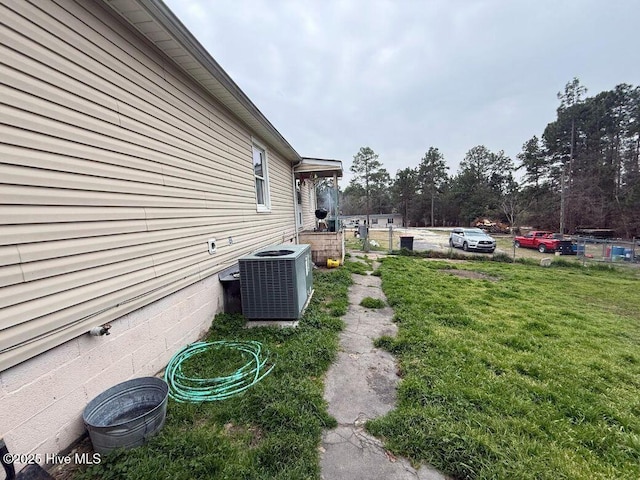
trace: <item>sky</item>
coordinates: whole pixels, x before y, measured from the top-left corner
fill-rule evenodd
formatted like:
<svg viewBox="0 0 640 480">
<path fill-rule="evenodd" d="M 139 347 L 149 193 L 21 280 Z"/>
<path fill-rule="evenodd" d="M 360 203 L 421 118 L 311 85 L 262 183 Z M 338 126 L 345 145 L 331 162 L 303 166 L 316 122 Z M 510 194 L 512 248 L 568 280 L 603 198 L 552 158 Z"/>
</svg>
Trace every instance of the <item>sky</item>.
<svg viewBox="0 0 640 480">
<path fill-rule="evenodd" d="M 574 77 L 578 77 L 590 96 L 624 83 L 640 85 L 640 27 L 640 0 L 187 0 L 164 0 L 174 13 L 301 156 L 342 160 L 345 172 L 343 189 L 351 178 L 349 171 L 354 155 L 365 145 L 373 149 L 392 177 L 402 168 L 416 167 L 430 146 L 438 147 L 453 175 L 468 150 L 481 144 L 495 152 L 502 150 L 515 162 L 524 142 L 534 135 L 541 136 L 547 124 L 555 119 L 558 92 Z"/>
</svg>

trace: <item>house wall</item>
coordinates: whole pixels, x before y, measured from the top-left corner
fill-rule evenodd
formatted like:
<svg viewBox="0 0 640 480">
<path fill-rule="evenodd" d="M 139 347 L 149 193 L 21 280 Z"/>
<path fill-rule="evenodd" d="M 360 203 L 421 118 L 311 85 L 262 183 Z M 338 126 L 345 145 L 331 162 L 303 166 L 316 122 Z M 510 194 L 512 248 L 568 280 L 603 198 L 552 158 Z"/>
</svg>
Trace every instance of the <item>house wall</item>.
<svg viewBox="0 0 640 480">
<path fill-rule="evenodd" d="M 105 387 L 126 379 L 157 372 L 179 346 L 197 339 L 222 305 L 216 273 L 259 246 L 294 240 L 295 230 L 291 165 L 268 144 L 271 213 L 257 213 L 252 165 L 252 133 L 146 40 L 99 2 L 62 0 L 34 2 L 6 2 L 0 5 L 0 286 L 0 399 L 3 405 L 0 433 L 13 453 L 50 453 L 66 447 L 81 430 L 80 415 L 87 401 Z M 109 322 L 113 325 L 110 337 L 88 337 L 89 328 Z M 217 238 L 216 254 L 207 253 L 207 239 Z"/>
<path fill-rule="evenodd" d="M 301 191 L 302 203 L 301 207 L 303 216 L 303 230 L 313 230 L 316 226 L 316 219 L 315 215 L 316 205 L 316 195 L 314 181 L 307 179 L 301 183 Z"/>
<path fill-rule="evenodd" d="M 96 337 L 83 335 L 0 373 L 0 433 L 12 454 L 32 454 L 43 461 L 46 455 L 64 450 L 85 432 L 81 413 L 91 399 L 113 385 L 132 378 L 154 375 L 164 367 L 175 352 L 185 345 L 202 337 L 209 327 L 213 316 L 222 307 L 221 286 L 215 274 L 114 321 L 109 336 Z M 23 464 L 16 464 L 18 471 Z"/>
<path fill-rule="evenodd" d="M 370 228 L 382 228 L 387 229 L 390 225 L 396 228 L 402 227 L 402 215 L 389 214 L 391 215 L 376 215 L 370 217 L 371 223 Z M 366 215 L 363 220 L 366 220 Z M 388 220 L 392 220 L 391 222 Z"/>
<path fill-rule="evenodd" d="M 371 223 L 370 228 L 387 228 L 391 225 L 394 228 L 402 228 L 402 215 L 394 213 L 392 214 L 373 214 L 369 216 Z M 341 221 L 345 224 L 349 224 L 357 220 L 360 225 L 364 225 L 368 216 L 364 215 L 346 215 L 341 217 Z M 392 222 L 388 222 L 391 218 Z"/>
</svg>

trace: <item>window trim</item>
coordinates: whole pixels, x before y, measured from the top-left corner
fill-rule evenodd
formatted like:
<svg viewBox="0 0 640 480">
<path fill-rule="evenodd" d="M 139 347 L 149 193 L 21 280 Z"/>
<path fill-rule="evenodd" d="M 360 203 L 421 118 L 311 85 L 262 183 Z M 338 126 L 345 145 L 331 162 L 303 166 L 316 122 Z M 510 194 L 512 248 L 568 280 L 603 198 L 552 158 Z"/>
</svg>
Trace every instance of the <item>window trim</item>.
<svg viewBox="0 0 640 480">
<path fill-rule="evenodd" d="M 252 137 L 252 161 L 251 165 L 254 181 L 254 189 L 256 205 L 256 211 L 259 213 L 270 213 L 271 211 L 270 191 L 269 178 L 269 169 L 268 164 L 269 155 L 267 147 L 261 142 L 255 138 Z M 255 173 L 254 164 L 254 157 L 256 150 L 261 151 L 263 155 L 262 165 L 263 169 L 263 173 L 262 178 Z M 264 181 L 264 189 L 263 193 L 264 199 L 264 203 L 258 203 L 258 180 Z"/>
</svg>

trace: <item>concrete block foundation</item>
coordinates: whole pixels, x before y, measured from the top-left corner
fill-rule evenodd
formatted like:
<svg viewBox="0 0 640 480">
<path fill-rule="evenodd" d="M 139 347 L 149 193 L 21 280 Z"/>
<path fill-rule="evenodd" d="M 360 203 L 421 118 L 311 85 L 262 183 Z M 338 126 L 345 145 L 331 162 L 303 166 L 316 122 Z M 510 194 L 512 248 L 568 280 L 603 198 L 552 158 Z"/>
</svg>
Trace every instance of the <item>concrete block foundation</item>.
<svg viewBox="0 0 640 480">
<path fill-rule="evenodd" d="M 299 244 L 311 244 L 311 250 L 312 260 L 316 266 L 326 266 L 329 259 L 339 260 L 341 265 L 344 261 L 345 254 L 344 237 L 344 231 L 334 232 L 322 232 L 304 231 L 299 234 Z"/>
</svg>

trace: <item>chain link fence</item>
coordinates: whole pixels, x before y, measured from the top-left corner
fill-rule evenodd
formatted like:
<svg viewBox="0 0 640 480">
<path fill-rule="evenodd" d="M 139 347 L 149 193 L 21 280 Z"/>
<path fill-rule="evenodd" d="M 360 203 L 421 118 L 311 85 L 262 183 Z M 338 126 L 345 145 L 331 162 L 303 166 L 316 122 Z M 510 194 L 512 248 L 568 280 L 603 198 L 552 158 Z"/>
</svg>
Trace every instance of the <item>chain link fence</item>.
<svg viewBox="0 0 640 480">
<path fill-rule="evenodd" d="M 615 239 L 598 239 L 591 237 L 577 237 L 575 245 L 577 255 L 584 263 L 591 262 L 599 262 L 626 265 L 635 265 L 640 264 L 640 240 L 635 238 L 630 241 L 626 241 Z"/>
</svg>

